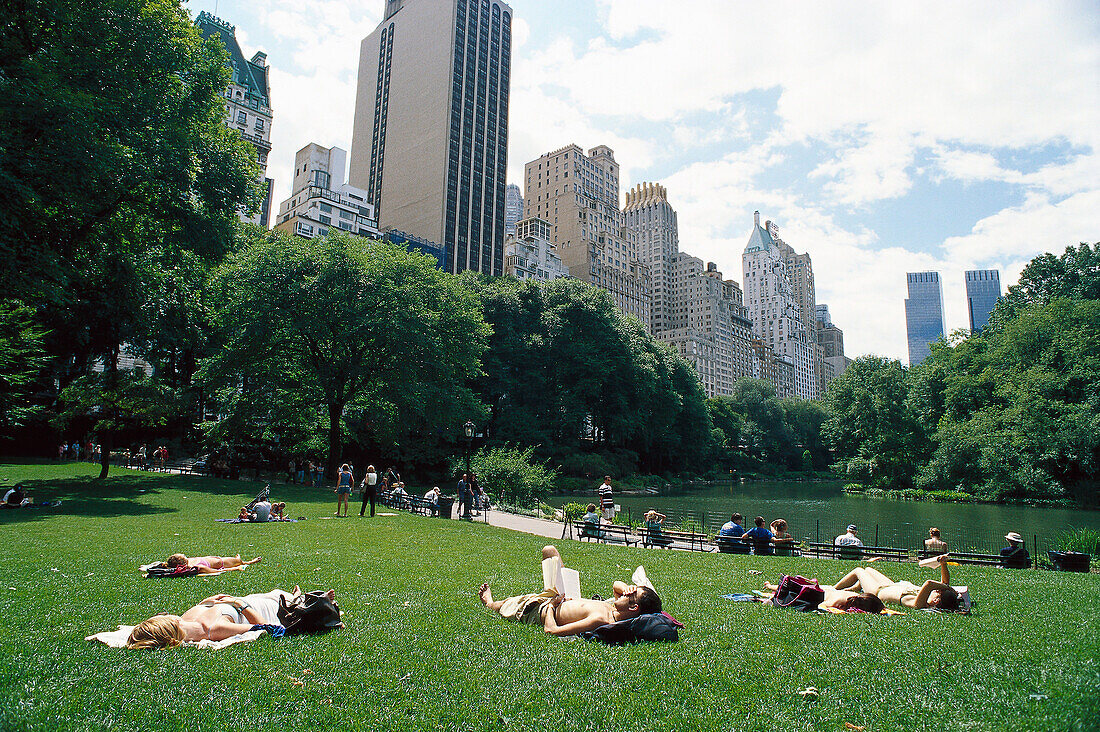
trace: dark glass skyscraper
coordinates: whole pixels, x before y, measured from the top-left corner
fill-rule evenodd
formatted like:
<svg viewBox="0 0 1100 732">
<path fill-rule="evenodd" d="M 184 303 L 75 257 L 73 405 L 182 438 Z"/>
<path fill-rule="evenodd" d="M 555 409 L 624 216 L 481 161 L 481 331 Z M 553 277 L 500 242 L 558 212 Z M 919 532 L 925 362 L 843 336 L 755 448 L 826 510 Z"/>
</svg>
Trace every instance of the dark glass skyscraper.
<svg viewBox="0 0 1100 732">
<path fill-rule="evenodd" d="M 990 314 L 1001 294 L 1001 290 L 998 270 L 973 270 L 965 272 L 966 289 L 970 330 L 974 332 L 979 332 L 986 326 Z"/>
<path fill-rule="evenodd" d="M 349 184 L 366 190 L 383 229 L 394 229 L 440 244 L 445 251 L 446 270 L 457 273 L 467 269 L 502 275 L 505 220 L 505 187 L 512 9 L 498 0 L 386 0 L 384 21 L 362 42 L 350 169 Z"/>
<path fill-rule="evenodd" d="M 905 301 L 909 362 L 910 366 L 915 366 L 924 360 L 930 353 L 929 344 L 944 335 L 943 306 L 942 286 L 938 272 L 907 273 L 908 297 Z"/>
</svg>

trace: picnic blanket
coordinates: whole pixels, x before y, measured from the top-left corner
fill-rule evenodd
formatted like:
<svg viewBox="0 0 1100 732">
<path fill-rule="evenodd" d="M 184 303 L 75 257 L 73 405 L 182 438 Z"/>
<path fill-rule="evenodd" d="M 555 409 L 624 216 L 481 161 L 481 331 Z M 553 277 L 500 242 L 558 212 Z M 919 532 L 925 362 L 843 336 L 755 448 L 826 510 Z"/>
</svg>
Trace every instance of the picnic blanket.
<svg viewBox="0 0 1100 732">
<path fill-rule="evenodd" d="M 266 630 L 260 629 L 252 630 L 218 641 L 213 641 L 206 639 L 197 642 L 189 641 L 182 642 L 181 646 L 200 648 L 211 650 L 219 650 L 237 644 L 251 641 L 265 634 Z M 105 631 L 85 637 L 85 641 L 98 641 L 112 648 L 125 648 L 127 639 L 135 626 L 120 625 L 117 631 Z"/>
</svg>

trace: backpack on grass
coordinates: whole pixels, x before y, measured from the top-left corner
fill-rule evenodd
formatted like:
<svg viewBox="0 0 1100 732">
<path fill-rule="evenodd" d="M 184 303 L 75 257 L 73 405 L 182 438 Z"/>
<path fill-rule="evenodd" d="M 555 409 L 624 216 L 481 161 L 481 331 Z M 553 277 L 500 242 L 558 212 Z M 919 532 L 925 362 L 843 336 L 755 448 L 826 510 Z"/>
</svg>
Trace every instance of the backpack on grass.
<svg viewBox="0 0 1100 732">
<path fill-rule="evenodd" d="M 280 606 L 277 614 L 282 626 L 286 628 L 286 635 L 293 635 L 324 632 L 343 627 L 340 617 L 339 606 L 322 591 L 313 591 L 288 599 L 284 596 L 279 599 Z"/>
<path fill-rule="evenodd" d="M 812 612 L 818 609 L 819 604 L 825 601 L 825 593 L 816 579 L 808 579 L 804 577 L 783 575 L 771 600 L 774 606 L 806 612 Z"/>
</svg>

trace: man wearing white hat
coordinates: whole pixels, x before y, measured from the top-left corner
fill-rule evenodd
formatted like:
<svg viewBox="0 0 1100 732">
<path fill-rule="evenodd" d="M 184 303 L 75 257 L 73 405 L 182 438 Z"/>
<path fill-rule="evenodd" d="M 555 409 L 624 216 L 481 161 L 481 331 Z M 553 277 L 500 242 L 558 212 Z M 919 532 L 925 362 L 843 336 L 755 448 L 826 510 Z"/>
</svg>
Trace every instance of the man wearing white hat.
<svg viewBox="0 0 1100 732">
<path fill-rule="evenodd" d="M 1009 546 L 1004 548 L 1000 551 L 1001 562 L 1003 567 L 1010 568 L 1031 568 L 1031 561 L 1022 536 L 1017 532 L 1011 531 L 1003 537 L 1008 541 Z"/>
</svg>

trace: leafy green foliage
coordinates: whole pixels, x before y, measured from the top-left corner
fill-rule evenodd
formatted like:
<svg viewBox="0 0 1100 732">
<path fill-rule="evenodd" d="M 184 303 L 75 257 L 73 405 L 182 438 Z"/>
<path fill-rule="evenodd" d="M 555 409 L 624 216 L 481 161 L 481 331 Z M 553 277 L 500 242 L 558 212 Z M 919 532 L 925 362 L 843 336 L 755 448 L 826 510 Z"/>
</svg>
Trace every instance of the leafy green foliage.
<svg viewBox="0 0 1100 732">
<path fill-rule="evenodd" d="M 522 450 L 506 446 L 490 448 L 483 448 L 471 455 L 470 466 L 482 488 L 495 499 L 514 505 L 530 505 L 533 500 L 544 497 L 552 490 L 557 473 L 536 458 L 534 448 L 530 447 Z M 464 457 L 453 457 L 452 462 L 452 472 L 457 475 L 465 471 Z"/>
<path fill-rule="evenodd" d="M 290 436 L 289 444 L 306 445 L 322 423 L 326 427 L 329 471 L 340 461 L 345 438 L 393 443 L 407 438 L 430 443 L 447 441 L 460 417 L 476 413 L 476 403 L 463 383 L 477 373 L 489 330 L 481 317 L 476 298 L 455 279 L 437 269 L 430 258 L 398 247 L 339 234 L 308 241 L 290 238 L 280 232 L 256 233 L 248 245 L 230 257 L 213 277 L 218 327 L 225 346 L 204 363 L 201 375 L 206 383 L 220 388 L 228 418 L 212 432 L 219 439 L 240 439 L 260 429 Z"/>
<path fill-rule="evenodd" d="M 14 301 L 0 301 L 0 432 L 19 425 L 41 410 L 31 400 L 34 386 L 48 360 L 42 349 L 45 331 L 34 319 L 32 310 Z"/>
</svg>

